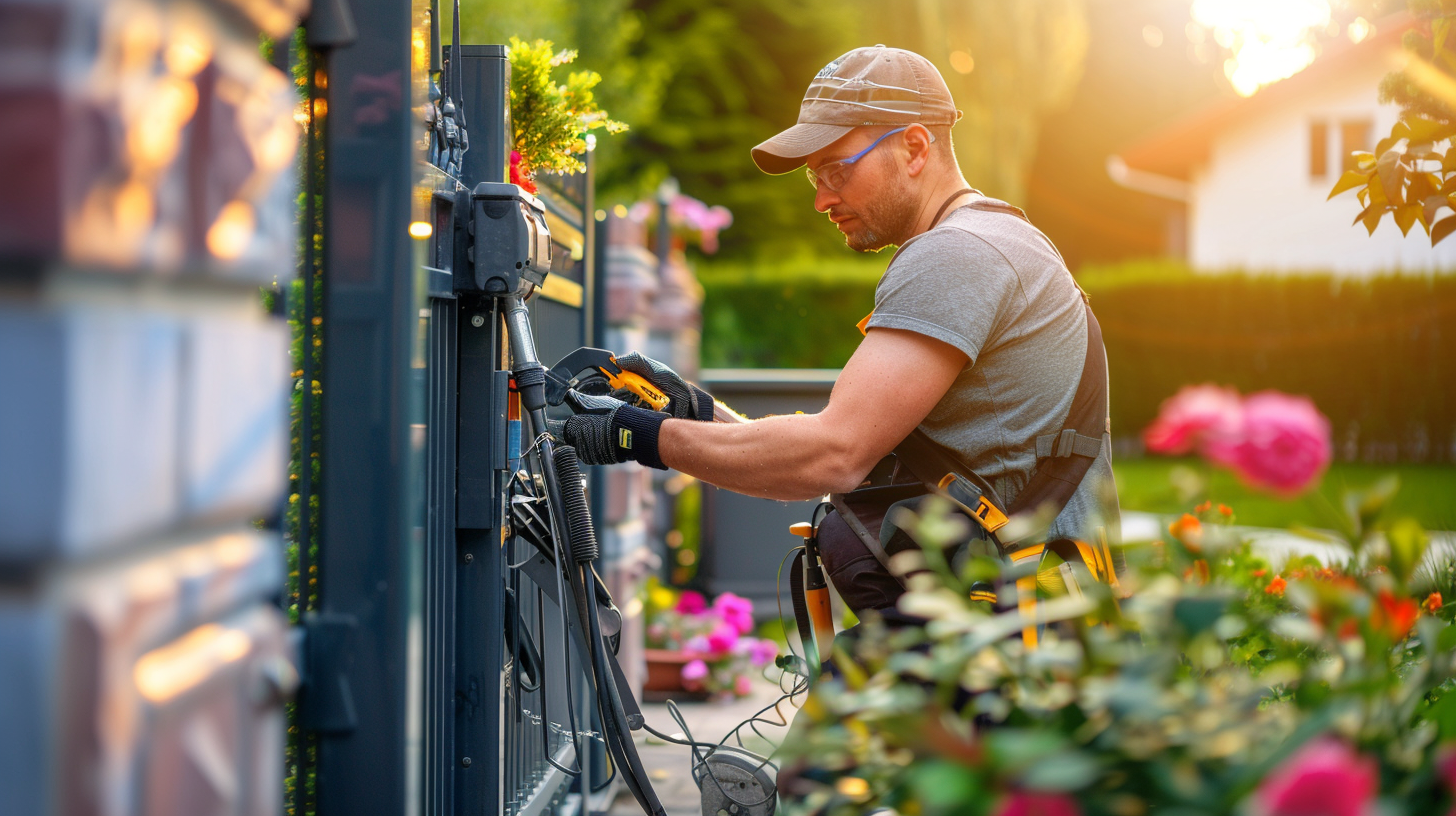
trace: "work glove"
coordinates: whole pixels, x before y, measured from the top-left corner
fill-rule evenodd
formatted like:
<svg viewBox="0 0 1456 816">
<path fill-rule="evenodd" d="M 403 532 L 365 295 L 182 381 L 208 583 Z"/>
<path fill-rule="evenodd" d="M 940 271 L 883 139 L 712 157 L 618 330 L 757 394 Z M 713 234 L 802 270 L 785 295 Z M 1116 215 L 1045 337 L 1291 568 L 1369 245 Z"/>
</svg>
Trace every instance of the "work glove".
<svg viewBox="0 0 1456 816">
<path fill-rule="evenodd" d="M 669 418 L 668 414 L 635 407 L 613 397 L 582 394 L 573 390 L 567 393 L 566 402 L 577 414 L 563 421 L 556 420 L 548 421 L 548 431 L 555 437 L 576 449 L 579 460 L 587 465 L 604 465 L 635 461 L 659 469 L 667 469 L 658 452 L 658 434 L 662 422 Z"/>
<path fill-rule="evenodd" d="M 709 393 L 687 382 L 667 365 L 638 353 L 634 352 L 614 358 L 618 366 L 646 378 L 670 400 L 667 410 L 674 418 L 704 421 L 712 421 L 714 414 L 714 400 Z"/>
</svg>

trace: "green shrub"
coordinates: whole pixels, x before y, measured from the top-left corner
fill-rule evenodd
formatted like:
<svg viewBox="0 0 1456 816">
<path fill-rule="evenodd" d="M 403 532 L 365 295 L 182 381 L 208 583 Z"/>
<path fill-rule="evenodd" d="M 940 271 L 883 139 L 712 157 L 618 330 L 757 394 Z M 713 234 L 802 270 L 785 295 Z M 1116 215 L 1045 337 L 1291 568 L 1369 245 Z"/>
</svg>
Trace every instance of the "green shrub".
<svg viewBox="0 0 1456 816">
<path fill-rule="evenodd" d="M 1172 267 L 1164 279 L 1138 270 L 1088 270 L 1084 281 L 1102 328 L 1109 358 L 1114 435 L 1133 436 L 1152 421 L 1160 402 L 1188 383 L 1217 382 L 1248 392 L 1271 388 L 1309 396 L 1331 420 L 1339 458 L 1375 461 L 1449 461 L 1456 427 L 1456 403 L 1451 386 L 1456 370 L 1456 334 L 1445 325 L 1456 308 L 1456 277 L 1386 276 L 1362 281 L 1344 280 L 1327 275 L 1276 276 L 1251 274 L 1191 275 Z"/>
<path fill-rule="evenodd" d="M 829 261 L 802 260 L 773 266 L 738 263 L 703 264 L 698 273 L 705 290 L 703 357 L 704 367 L 783 368 L 841 368 L 862 338 L 855 326 L 873 307 L 875 284 L 888 262 L 887 256 Z"/>
<path fill-rule="evenodd" d="M 1310 396 L 1333 423 L 1338 458 L 1371 461 L 1450 461 L 1456 430 L 1456 330 L 1446 327 L 1456 310 L 1456 276 L 1384 276 L 1366 280 L 1341 279 L 1330 275 L 1193 274 L 1182 262 L 1144 261 L 1084 269 L 1077 277 L 1089 294 L 1103 331 L 1109 357 L 1114 436 L 1133 438 L 1153 419 L 1160 403 L 1186 383 L 1217 382 L 1248 392 L 1271 388 Z M 769 267 L 718 265 L 704 268 L 704 365 L 710 367 L 841 367 L 861 339 L 854 326 L 873 306 L 874 284 L 889 258 L 875 257 L 822 263 L 800 261 Z"/>
</svg>

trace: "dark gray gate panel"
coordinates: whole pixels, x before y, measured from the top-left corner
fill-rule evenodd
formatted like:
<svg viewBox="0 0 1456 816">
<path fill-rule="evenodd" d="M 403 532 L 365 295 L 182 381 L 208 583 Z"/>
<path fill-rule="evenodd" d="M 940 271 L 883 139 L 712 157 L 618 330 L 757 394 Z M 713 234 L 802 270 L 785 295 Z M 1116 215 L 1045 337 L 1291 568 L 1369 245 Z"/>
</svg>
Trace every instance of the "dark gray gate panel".
<svg viewBox="0 0 1456 816">
<path fill-rule="evenodd" d="M 730 591 L 754 600 L 755 608 L 767 614 L 774 610 L 775 582 L 780 561 L 798 541 L 787 532 L 791 524 L 808 520 L 818 501 L 782 502 L 753 498 L 705 485 L 703 499 L 703 531 L 699 576 L 711 593 Z M 801 369 L 707 369 L 702 372 L 701 383 L 716 398 L 748 417 L 820 411 L 826 404 L 839 370 Z"/>
<path fill-rule="evenodd" d="M 356 622 L 345 648 L 330 656 L 337 666 L 310 666 L 310 677 L 341 678 L 347 686 L 308 687 L 300 707 L 329 706 L 316 695 L 346 695 L 357 721 L 353 730 L 320 734 L 318 746 L 319 814 L 404 814 L 416 807 L 419 753 L 413 750 L 407 725 L 423 701 L 419 651 L 411 649 L 411 622 L 419 621 L 424 434 L 411 431 L 412 420 L 422 414 L 423 384 L 413 371 L 425 277 L 409 235 L 411 199 L 422 159 L 413 108 L 425 101 L 414 97 L 409 6 L 396 3 L 353 3 L 358 40 L 334 51 L 328 61 L 327 178 L 324 191 L 325 284 L 323 310 L 329 333 L 321 380 L 326 384 L 323 400 L 319 613 Z"/>
</svg>

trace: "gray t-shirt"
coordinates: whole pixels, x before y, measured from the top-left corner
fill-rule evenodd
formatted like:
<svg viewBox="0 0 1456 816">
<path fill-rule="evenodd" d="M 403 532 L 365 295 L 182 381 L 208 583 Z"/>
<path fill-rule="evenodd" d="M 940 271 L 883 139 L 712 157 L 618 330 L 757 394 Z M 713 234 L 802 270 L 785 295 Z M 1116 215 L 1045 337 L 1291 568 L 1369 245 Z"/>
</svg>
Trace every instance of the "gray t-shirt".
<svg viewBox="0 0 1456 816">
<path fill-rule="evenodd" d="M 1053 244 L 1029 222 L 1010 212 L 961 206 L 934 228 L 901 245 L 877 286 L 874 311 L 865 327 L 909 330 L 953 345 L 970 358 L 950 388 L 919 427 L 934 441 L 959 453 L 962 460 L 994 486 L 1003 501 L 1011 503 L 1030 479 L 1036 465 L 1035 438 L 1060 431 L 1070 411 L 1086 356 L 1087 322 L 1082 295 Z M 1091 541 L 1097 526 L 1106 526 L 1109 537 L 1117 538 L 1117 516 L 1108 451 L 1107 445 L 1050 531 L 1051 537 L 1067 536 Z"/>
</svg>

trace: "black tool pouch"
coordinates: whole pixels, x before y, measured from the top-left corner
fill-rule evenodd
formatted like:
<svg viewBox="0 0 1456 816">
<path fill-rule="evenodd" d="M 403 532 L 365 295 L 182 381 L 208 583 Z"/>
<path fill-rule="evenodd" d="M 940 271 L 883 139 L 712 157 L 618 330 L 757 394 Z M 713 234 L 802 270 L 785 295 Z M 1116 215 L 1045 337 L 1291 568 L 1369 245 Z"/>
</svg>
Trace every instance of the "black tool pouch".
<svg viewBox="0 0 1456 816">
<path fill-rule="evenodd" d="M 890 556 L 917 545 L 902 533 L 888 542 L 888 548 L 881 545 L 881 531 L 891 507 L 901 502 L 916 501 L 928 492 L 923 484 L 912 483 L 863 488 L 846 494 L 833 494 L 830 499 L 835 508 L 820 524 L 818 538 L 821 559 L 831 583 L 848 606 L 859 616 L 866 610 L 881 610 L 893 607 L 905 588 L 889 567 Z"/>
</svg>

